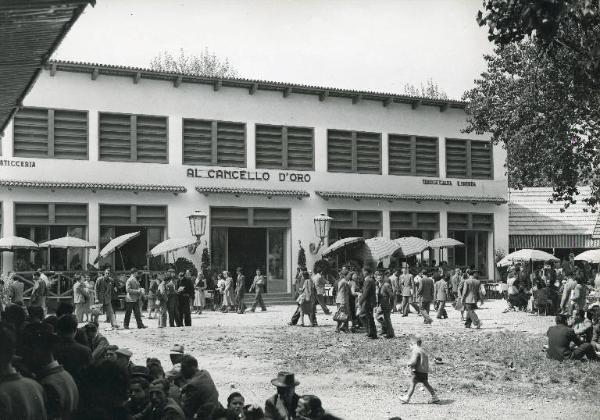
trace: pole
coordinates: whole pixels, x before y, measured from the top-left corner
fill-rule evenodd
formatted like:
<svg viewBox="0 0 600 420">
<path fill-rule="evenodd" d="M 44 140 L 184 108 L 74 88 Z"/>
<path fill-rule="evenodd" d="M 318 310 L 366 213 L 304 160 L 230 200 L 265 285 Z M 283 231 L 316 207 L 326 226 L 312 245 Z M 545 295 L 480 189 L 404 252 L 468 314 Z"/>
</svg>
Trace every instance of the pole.
<svg viewBox="0 0 600 420">
<path fill-rule="evenodd" d="M 120 248 L 118 248 L 119 253 L 122 264 L 123 271 L 125 271 L 126 270 L 123 257 L 122 253 Z"/>
</svg>

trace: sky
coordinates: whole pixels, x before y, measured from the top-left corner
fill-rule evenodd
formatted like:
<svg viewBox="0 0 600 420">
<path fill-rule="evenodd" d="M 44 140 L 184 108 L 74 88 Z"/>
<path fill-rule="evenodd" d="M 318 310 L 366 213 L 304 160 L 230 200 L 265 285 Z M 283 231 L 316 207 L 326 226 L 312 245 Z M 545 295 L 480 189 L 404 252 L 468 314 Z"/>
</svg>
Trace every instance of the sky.
<svg viewBox="0 0 600 420">
<path fill-rule="evenodd" d="M 482 0 L 189 0 L 97 0 L 95 7 L 88 6 L 52 57 L 57 59 L 145 67 L 161 51 L 178 52 L 181 47 L 188 53 L 198 54 L 206 48 L 221 57 L 228 58 L 236 69 L 239 77 L 361 90 L 369 90 L 403 94 L 406 82 L 418 86 L 431 78 L 452 98 L 460 99 L 463 92 L 473 86 L 473 81 L 486 67 L 482 56 L 492 51 L 484 30 L 474 21 Z"/>
</svg>

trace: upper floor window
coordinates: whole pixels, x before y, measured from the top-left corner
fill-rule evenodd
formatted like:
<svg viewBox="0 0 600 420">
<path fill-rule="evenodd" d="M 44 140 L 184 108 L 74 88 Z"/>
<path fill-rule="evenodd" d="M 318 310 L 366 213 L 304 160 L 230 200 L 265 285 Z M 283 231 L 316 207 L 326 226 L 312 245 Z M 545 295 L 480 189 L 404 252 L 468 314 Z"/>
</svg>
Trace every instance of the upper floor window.
<svg viewBox="0 0 600 420">
<path fill-rule="evenodd" d="M 438 138 L 434 137 L 427 137 L 391 134 L 388 136 L 389 144 L 389 173 L 392 175 L 399 175 L 433 177 L 439 176 L 438 151 Z"/>
<path fill-rule="evenodd" d="M 244 123 L 193 119 L 183 119 L 183 164 L 190 165 L 242 167 L 246 167 L 246 127 Z"/>
<path fill-rule="evenodd" d="M 376 133 L 355 131 L 337 130 L 328 130 L 328 172 L 335 172 L 356 173 L 373 174 L 381 174 L 381 133 Z"/>
<path fill-rule="evenodd" d="M 446 139 L 446 177 L 463 178 L 492 179 L 493 175 L 492 142 L 484 141 L 467 140 L 457 139 Z"/>
<path fill-rule="evenodd" d="M 40 108 L 22 108 L 16 114 L 14 120 L 13 136 L 14 156 L 21 157 L 75 159 L 88 159 L 88 111 L 80 111 Z"/>
<path fill-rule="evenodd" d="M 256 168 L 300 170 L 309 171 L 314 169 L 314 129 L 307 127 L 297 127 L 256 124 Z"/>
<path fill-rule="evenodd" d="M 164 163 L 168 163 L 168 128 L 167 117 L 161 116 L 137 115 L 128 114 L 106 113 L 102 112 L 99 116 L 99 159 L 105 161 L 126 161 Z"/>
</svg>

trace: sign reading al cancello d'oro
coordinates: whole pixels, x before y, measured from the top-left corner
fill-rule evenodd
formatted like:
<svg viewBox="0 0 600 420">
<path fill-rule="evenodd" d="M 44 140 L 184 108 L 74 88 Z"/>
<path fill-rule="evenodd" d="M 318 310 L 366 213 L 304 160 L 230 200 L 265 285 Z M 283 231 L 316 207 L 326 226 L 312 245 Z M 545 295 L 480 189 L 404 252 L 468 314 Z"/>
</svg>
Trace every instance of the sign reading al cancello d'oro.
<svg viewBox="0 0 600 420">
<path fill-rule="evenodd" d="M 292 182 L 302 182 L 306 183 L 311 181 L 311 175 L 306 173 L 284 172 L 273 173 L 266 171 L 257 171 L 238 169 L 231 170 L 227 169 L 198 169 L 190 168 L 186 170 L 187 177 L 196 178 L 221 179 L 226 179 L 248 181 L 278 181 L 283 182 L 287 181 Z"/>
</svg>

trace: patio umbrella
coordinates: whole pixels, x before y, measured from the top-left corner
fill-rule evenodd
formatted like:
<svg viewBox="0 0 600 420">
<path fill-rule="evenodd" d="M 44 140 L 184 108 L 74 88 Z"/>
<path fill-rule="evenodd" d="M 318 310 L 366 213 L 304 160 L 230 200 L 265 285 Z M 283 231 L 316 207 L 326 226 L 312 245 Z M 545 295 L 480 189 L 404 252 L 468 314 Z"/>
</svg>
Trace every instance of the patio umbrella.
<svg viewBox="0 0 600 420">
<path fill-rule="evenodd" d="M 396 253 L 401 247 L 393 241 L 386 239 L 382 237 L 374 237 L 366 240 L 358 253 L 365 260 L 379 261 Z"/>
<path fill-rule="evenodd" d="M 347 238 L 341 239 L 337 241 L 330 245 L 322 251 L 322 256 L 324 257 L 328 255 L 341 250 L 345 248 L 350 245 L 357 244 L 365 241 L 364 237 L 351 237 Z"/>
<path fill-rule="evenodd" d="M 461 242 L 452 238 L 437 238 L 428 242 L 428 247 L 433 248 L 452 248 L 458 246 L 464 246 L 464 243 Z"/>
<path fill-rule="evenodd" d="M 18 249 L 38 249 L 38 245 L 34 242 L 28 239 L 14 236 L 6 237 L 0 239 L 0 250 L 7 251 L 12 251 Z"/>
<path fill-rule="evenodd" d="M 402 237 L 393 240 L 392 242 L 396 243 L 400 247 L 399 251 L 402 257 L 407 257 L 419 254 L 428 248 L 428 241 L 417 237 Z"/>
<path fill-rule="evenodd" d="M 194 235 L 194 237 L 174 238 L 168 239 L 160 243 L 154 247 L 150 251 L 150 255 L 154 257 L 163 254 L 176 251 L 176 250 L 187 247 L 191 245 L 195 245 L 198 240 Z"/>
<path fill-rule="evenodd" d="M 140 235 L 140 231 L 137 231 L 119 236 L 111 240 L 99 253 L 94 263 L 96 263 L 102 258 L 104 258 L 111 254 L 117 250 L 119 250 L 123 267 L 125 269 L 124 261 L 121 253 L 120 252 L 120 248 L 126 244 L 126 243 Z"/>
<path fill-rule="evenodd" d="M 497 265 L 498 267 L 510 265 L 515 262 L 542 261 L 559 261 L 559 259 L 550 254 L 540 250 L 530 249 L 523 249 L 509 254 L 498 262 Z"/>
<path fill-rule="evenodd" d="M 574 257 L 575 260 L 586 261 L 590 263 L 600 263 L 600 249 L 596 249 L 592 250 L 588 250 Z"/>
<path fill-rule="evenodd" d="M 40 247 L 59 248 L 95 248 L 95 245 L 89 242 L 79 238 L 67 235 L 67 236 L 47 241 L 39 244 Z"/>
</svg>

